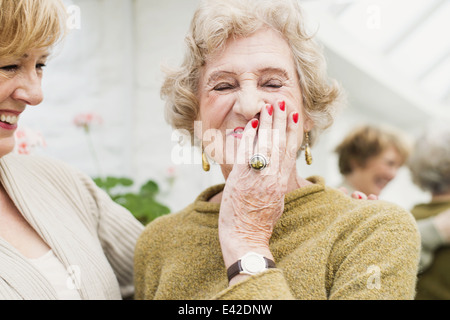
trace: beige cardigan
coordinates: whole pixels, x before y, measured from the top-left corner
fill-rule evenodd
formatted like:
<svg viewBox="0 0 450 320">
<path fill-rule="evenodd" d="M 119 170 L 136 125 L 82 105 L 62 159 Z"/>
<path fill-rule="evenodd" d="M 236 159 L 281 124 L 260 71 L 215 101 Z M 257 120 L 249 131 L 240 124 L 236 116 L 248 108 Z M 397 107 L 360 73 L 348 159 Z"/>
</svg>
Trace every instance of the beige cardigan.
<svg viewBox="0 0 450 320">
<path fill-rule="evenodd" d="M 51 248 L 70 274 L 74 275 L 74 279 L 67 282 L 77 286 L 82 299 L 119 299 L 130 296 L 134 293 L 133 282 L 133 252 L 136 241 L 143 227 L 128 211 L 111 200 L 108 195 L 96 186 L 89 177 L 59 161 L 35 156 L 8 155 L 0 159 L 0 181 L 18 209 L 29 223 Z M 0 299 L 56 299 L 56 292 L 44 276 L 19 252 L 7 242 L 0 238 Z"/>
</svg>

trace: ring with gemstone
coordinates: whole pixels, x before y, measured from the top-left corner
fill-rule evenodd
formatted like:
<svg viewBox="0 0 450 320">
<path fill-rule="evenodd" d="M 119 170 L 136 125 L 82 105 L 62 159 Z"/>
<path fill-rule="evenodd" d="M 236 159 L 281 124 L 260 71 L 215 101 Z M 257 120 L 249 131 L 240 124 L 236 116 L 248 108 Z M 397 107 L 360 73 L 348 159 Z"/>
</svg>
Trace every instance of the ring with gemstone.
<svg viewBox="0 0 450 320">
<path fill-rule="evenodd" d="M 250 158 L 249 165 L 250 167 L 258 171 L 260 171 L 264 169 L 268 166 L 269 162 L 265 156 L 261 154 L 255 154 Z"/>
</svg>

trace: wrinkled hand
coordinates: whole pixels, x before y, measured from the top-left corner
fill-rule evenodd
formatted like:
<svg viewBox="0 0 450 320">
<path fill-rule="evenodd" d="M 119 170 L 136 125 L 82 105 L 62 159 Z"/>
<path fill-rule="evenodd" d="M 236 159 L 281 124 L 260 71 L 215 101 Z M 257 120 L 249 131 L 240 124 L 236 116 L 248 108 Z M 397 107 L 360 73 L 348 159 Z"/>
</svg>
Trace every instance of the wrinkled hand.
<svg viewBox="0 0 450 320">
<path fill-rule="evenodd" d="M 294 112 L 287 117 L 283 101 L 275 106 L 266 105 L 262 108 L 259 121 L 254 119 L 247 124 L 238 149 L 238 157 L 227 179 L 222 198 L 219 219 L 219 236 L 225 263 L 227 268 L 247 252 L 252 251 L 262 254 L 268 258 L 273 259 L 272 255 L 269 249 L 269 242 L 275 225 L 283 213 L 285 195 L 287 191 L 288 181 L 295 166 L 298 144 L 297 137 L 299 125 L 294 119 Z M 270 162 L 268 167 L 261 171 L 257 171 L 249 167 L 248 162 L 251 156 L 256 153 L 266 155 Z M 298 114 L 296 118 L 298 123 Z"/>
</svg>

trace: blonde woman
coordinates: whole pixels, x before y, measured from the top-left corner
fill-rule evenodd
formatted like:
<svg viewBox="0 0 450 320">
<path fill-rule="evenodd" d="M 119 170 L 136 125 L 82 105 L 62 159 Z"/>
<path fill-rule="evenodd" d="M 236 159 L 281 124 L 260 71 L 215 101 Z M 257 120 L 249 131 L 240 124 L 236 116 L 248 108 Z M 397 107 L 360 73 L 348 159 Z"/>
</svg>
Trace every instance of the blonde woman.
<svg viewBox="0 0 450 320">
<path fill-rule="evenodd" d="M 162 90 L 170 123 L 176 128 L 190 131 L 201 143 L 205 157 L 214 159 L 220 166 L 226 183 L 213 186 L 201 193 L 194 202 L 182 211 L 158 219 L 148 225 L 138 241 L 135 254 L 136 297 L 140 299 L 413 299 L 420 245 L 417 228 L 412 215 L 397 206 L 380 201 L 355 200 L 339 191 L 328 187 L 322 177 L 303 177 L 296 169 L 297 152 L 304 148 L 307 162 L 311 161 L 310 147 L 321 132 L 332 124 L 340 94 L 339 88 L 326 77 L 323 54 L 302 26 L 303 21 L 297 1 L 214 0 L 202 2 L 195 14 L 186 40 L 187 52 L 181 67 L 168 74 Z M 194 123 L 202 127 L 195 131 Z"/>
<path fill-rule="evenodd" d="M 366 125 L 362 125 L 352 129 L 335 150 L 338 155 L 339 169 L 343 177 L 342 185 L 350 195 L 355 191 L 360 191 L 368 195 L 372 194 L 378 197 L 382 191 L 396 176 L 398 171 L 404 164 L 407 160 L 410 152 L 410 144 L 405 135 L 398 130 L 386 126 Z"/>
<path fill-rule="evenodd" d="M 43 99 L 41 81 L 45 65 L 52 48 L 62 37 L 65 32 L 65 9 L 59 0 L 0 0 L 0 243 L 0 299 L 119 299 L 132 296 L 134 291 L 132 258 L 135 242 L 143 227 L 128 211 L 116 204 L 85 175 L 58 161 L 32 156 L 19 156 L 10 153 L 14 147 L 14 134 L 21 114 L 26 111 L 27 106 L 37 106 Z"/>
</svg>

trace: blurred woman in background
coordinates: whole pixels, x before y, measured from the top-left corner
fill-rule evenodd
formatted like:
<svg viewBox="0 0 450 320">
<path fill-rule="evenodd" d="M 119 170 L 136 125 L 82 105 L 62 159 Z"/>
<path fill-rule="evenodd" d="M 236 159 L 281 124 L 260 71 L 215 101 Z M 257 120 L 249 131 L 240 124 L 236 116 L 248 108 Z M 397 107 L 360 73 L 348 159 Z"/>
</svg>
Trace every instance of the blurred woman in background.
<svg viewBox="0 0 450 320">
<path fill-rule="evenodd" d="M 65 34 L 66 17 L 64 5 L 58 0 L 0 0 L 0 300 L 9 299 L 119 299 L 133 296 L 133 252 L 136 240 L 143 227 L 128 211 L 111 200 L 106 193 L 97 187 L 89 177 L 61 162 L 46 158 L 12 154 L 15 144 L 14 134 L 21 114 L 29 106 L 39 105 L 43 99 L 41 84 L 44 68 L 53 47 Z"/>
<path fill-rule="evenodd" d="M 422 240 L 422 247 L 419 278 L 418 279 L 416 299 L 437 299 L 450 300 L 450 130 L 449 121 L 436 121 L 427 127 L 423 134 L 417 138 L 413 152 L 409 160 L 408 164 L 413 180 L 417 186 L 431 194 L 431 201 L 427 203 L 417 204 L 411 211 L 417 220 Z"/>
<path fill-rule="evenodd" d="M 354 128 L 335 149 L 338 156 L 339 170 L 343 177 L 343 181 L 340 187 L 345 189 L 350 194 L 356 191 L 360 191 L 367 195 L 373 194 L 378 197 L 387 184 L 394 179 L 399 168 L 404 164 L 408 157 L 410 150 L 410 146 L 409 142 L 403 134 L 392 128 L 369 125 L 365 125 Z"/>
</svg>

